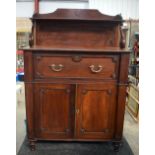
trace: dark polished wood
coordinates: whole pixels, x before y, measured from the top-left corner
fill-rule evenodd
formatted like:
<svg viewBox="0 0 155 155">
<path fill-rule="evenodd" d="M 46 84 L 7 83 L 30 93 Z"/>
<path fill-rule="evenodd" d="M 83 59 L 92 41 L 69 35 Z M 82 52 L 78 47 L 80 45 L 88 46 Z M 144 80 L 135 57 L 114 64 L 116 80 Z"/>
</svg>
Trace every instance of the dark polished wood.
<svg viewBox="0 0 155 155">
<path fill-rule="evenodd" d="M 34 62 L 35 70 L 34 77 L 35 79 L 44 78 L 44 79 L 56 77 L 69 78 L 91 78 L 110 79 L 116 79 L 118 71 L 118 56 L 110 56 L 104 55 L 100 56 L 96 56 L 90 55 L 92 56 L 76 55 L 57 55 L 57 56 L 49 54 L 47 55 L 36 55 L 34 58 Z M 77 59 L 77 56 L 79 56 L 79 60 L 74 60 Z"/>
<path fill-rule="evenodd" d="M 76 49 L 81 48 L 87 48 L 91 49 L 96 48 L 100 48 L 115 47 L 115 48 L 119 47 L 124 48 L 125 43 L 121 28 L 122 21 L 122 17 L 120 15 L 114 16 L 110 16 L 101 14 L 100 12 L 96 10 L 76 9 L 57 9 L 55 12 L 47 14 L 34 14 L 32 21 L 34 26 L 33 27 L 33 36 L 31 36 L 31 40 L 35 40 L 33 41 L 35 42 L 31 41 L 31 45 L 35 46 L 53 48 L 53 47 L 58 48 L 72 48 Z"/>
<path fill-rule="evenodd" d="M 34 105 L 35 107 L 35 119 L 39 120 L 35 122 L 35 129 L 36 137 L 39 138 L 47 139 L 49 138 L 54 139 L 73 138 L 74 130 L 74 110 L 75 90 L 74 85 L 53 84 L 35 84 L 35 95 L 34 93 L 35 99 Z"/>
<path fill-rule="evenodd" d="M 114 125 L 115 121 L 116 101 L 116 83 L 114 82 L 106 82 L 108 83 L 97 85 L 99 84 L 94 84 L 90 83 L 89 85 L 87 84 L 81 84 L 77 86 L 77 92 L 76 119 L 77 127 L 76 125 L 77 134 L 77 138 L 98 139 L 108 139 L 113 138 L 114 130 L 115 126 Z"/>
<path fill-rule="evenodd" d="M 85 21 L 96 21 L 105 22 L 103 21 L 108 22 L 115 22 L 120 23 L 122 22 L 122 18 L 121 15 L 111 16 L 100 13 L 98 10 L 88 9 L 57 9 L 55 12 L 46 14 L 41 14 L 37 13 L 33 15 L 32 19 L 39 20 L 62 20 L 60 21 L 67 20 L 74 20 L 78 21 L 76 20 Z"/>
<path fill-rule="evenodd" d="M 25 80 L 27 127 L 27 131 L 31 149 L 35 151 L 35 142 L 39 140 L 72 141 L 112 141 L 114 145 L 114 150 L 119 151 L 119 144 L 122 138 L 126 91 L 128 70 L 129 51 L 123 47 L 124 41 L 123 35 L 121 31 L 121 26 L 123 21 L 120 15 L 116 16 L 110 16 L 101 14 L 99 11 L 95 10 L 63 9 L 57 9 L 54 13 L 46 14 L 35 14 L 32 19 L 33 25 L 30 37 L 31 48 L 24 50 Z"/>
</svg>

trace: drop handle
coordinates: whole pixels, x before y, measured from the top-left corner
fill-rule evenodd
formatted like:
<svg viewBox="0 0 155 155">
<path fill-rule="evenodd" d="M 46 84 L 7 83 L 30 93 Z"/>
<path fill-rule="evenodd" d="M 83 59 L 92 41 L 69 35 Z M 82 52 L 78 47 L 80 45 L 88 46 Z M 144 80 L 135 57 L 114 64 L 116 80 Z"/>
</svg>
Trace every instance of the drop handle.
<svg viewBox="0 0 155 155">
<path fill-rule="evenodd" d="M 58 72 L 63 71 L 61 70 L 65 67 L 61 64 L 57 64 L 59 65 L 53 64 L 49 66 L 49 68 L 56 72 Z"/>
<path fill-rule="evenodd" d="M 99 66 L 92 65 L 90 66 L 89 67 L 93 73 L 98 73 L 102 71 L 103 67 L 104 66 L 98 65 Z"/>
</svg>

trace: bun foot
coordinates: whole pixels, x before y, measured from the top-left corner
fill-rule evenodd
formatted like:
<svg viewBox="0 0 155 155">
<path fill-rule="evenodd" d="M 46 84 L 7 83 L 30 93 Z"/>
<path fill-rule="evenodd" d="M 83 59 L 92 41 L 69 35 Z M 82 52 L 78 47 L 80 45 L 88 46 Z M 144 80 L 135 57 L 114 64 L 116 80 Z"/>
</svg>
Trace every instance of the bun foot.
<svg viewBox="0 0 155 155">
<path fill-rule="evenodd" d="M 115 152 L 119 152 L 121 144 L 121 142 L 113 142 L 113 148 Z"/>
<path fill-rule="evenodd" d="M 29 144 L 30 148 L 31 151 L 35 151 L 36 147 L 36 145 L 35 147 L 36 141 L 34 140 L 29 140 Z"/>
</svg>

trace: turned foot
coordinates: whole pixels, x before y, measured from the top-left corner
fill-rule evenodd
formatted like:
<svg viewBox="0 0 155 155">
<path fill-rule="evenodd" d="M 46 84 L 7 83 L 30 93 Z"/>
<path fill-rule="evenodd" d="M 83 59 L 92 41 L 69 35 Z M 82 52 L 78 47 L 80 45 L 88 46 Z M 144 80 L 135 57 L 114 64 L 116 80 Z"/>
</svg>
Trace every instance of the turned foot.
<svg viewBox="0 0 155 155">
<path fill-rule="evenodd" d="M 113 142 L 114 151 L 117 152 L 120 150 L 121 142 L 120 141 L 118 142 Z"/>
<path fill-rule="evenodd" d="M 29 143 L 31 151 L 35 151 L 35 145 L 36 141 L 34 140 L 29 140 Z"/>
</svg>

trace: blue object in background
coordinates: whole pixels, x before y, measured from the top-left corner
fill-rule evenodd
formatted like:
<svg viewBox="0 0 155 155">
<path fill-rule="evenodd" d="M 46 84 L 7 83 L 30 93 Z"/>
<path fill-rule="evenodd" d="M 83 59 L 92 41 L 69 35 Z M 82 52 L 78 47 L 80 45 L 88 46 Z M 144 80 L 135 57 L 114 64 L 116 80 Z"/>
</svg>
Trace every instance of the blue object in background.
<svg viewBox="0 0 155 155">
<path fill-rule="evenodd" d="M 16 81 L 24 81 L 24 72 L 20 72 L 22 73 L 17 73 L 16 76 Z"/>
<path fill-rule="evenodd" d="M 19 81 L 18 74 L 16 74 L 16 82 L 18 82 Z"/>
</svg>

